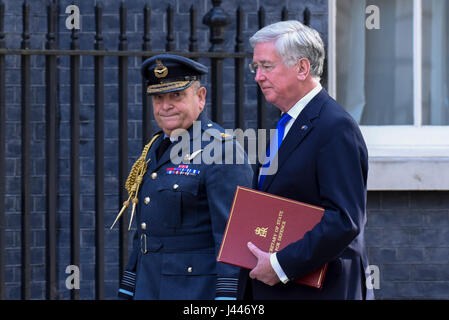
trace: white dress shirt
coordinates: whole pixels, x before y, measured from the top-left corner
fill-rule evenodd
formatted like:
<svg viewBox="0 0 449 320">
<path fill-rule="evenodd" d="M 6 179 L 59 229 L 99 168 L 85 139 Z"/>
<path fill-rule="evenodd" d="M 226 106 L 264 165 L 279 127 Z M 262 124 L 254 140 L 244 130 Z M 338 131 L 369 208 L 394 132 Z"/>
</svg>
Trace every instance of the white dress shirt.
<svg viewBox="0 0 449 320">
<path fill-rule="evenodd" d="M 318 83 L 318 85 L 314 88 L 302 98 L 287 112 L 292 118 L 286 123 L 283 139 L 285 138 L 288 132 L 292 126 L 294 122 L 301 112 L 305 107 L 321 90 L 322 86 Z M 289 280 L 279 263 L 275 253 L 270 254 L 270 262 L 272 267 L 280 279 L 285 285 Z"/>
</svg>

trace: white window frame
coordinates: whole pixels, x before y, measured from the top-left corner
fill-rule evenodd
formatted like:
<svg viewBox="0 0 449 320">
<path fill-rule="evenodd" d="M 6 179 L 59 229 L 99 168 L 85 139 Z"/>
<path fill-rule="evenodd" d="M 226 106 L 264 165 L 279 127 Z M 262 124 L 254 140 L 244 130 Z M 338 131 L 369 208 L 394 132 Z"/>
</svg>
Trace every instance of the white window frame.
<svg viewBox="0 0 449 320">
<path fill-rule="evenodd" d="M 369 161 L 368 190 L 449 190 L 449 126 L 428 126 L 422 125 L 422 0 L 413 0 L 413 93 L 413 102 L 414 124 L 407 126 L 400 125 L 382 126 L 360 126 L 363 136 L 368 147 Z M 337 60 L 336 43 L 337 39 L 336 30 L 336 21 L 337 13 L 336 0 L 329 0 L 328 5 L 328 93 L 338 101 L 337 92 L 337 84 L 336 64 Z"/>
</svg>

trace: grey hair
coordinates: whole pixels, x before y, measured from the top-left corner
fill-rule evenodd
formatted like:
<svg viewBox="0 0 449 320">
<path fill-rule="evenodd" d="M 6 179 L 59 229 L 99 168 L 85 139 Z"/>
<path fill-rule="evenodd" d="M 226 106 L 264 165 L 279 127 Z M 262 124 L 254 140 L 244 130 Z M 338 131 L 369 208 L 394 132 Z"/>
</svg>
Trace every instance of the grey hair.
<svg viewBox="0 0 449 320">
<path fill-rule="evenodd" d="M 287 66 L 291 67 L 297 63 L 300 58 L 307 58 L 310 63 L 310 74 L 315 78 L 319 79 L 323 71 L 325 52 L 323 42 L 320 35 L 316 30 L 306 26 L 300 22 L 295 20 L 283 21 L 272 24 L 265 27 L 256 32 L 249 40 L 253 49 L 257 43 L 275 41 L 275 47 L 277 52 Z"/>
<path fill-rule="evenodd" d="M 197 90 L 202 87 L 200 80 L 195 80 L 192 84 L 193 87 Z"/>
</svg>

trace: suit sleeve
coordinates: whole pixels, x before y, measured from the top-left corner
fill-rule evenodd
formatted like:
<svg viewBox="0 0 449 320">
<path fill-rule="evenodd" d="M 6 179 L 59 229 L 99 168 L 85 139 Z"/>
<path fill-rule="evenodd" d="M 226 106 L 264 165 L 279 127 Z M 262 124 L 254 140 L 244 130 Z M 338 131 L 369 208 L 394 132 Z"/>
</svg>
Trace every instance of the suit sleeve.
<svg viewBox="0 0 449 320">
<path fill-rule="evenodd" d="M 368 162 L 366 148 L 360 133 L 354 126 L 346 124 L 344 128 L 335 128 L 338 133 L 319 150 L 317 161 L 316 177 L 319 187 L 321 205 L 325 210 L 322 220 L 300 240 L 291 244 L 277 253 L 278 261 L 289 279 L 296 279 L 320 267 L 326 263 L 338 257 L 359 233 L 365 223 L 367 164 Z"/>
<path fill-rule="evenodd" d="M 129 258 L 128 263 L 122 276 L 118 292 L 119 299 L 125 300 L 129 300 L 133 299 L 135 290 L 136 278 L 136 270 L 138 255 L 139 246 L 138 243 L 139 240 L 137 230 L 133 237 L 133 246 L 132 251 Z"/>
<path fill-rule="evenodd" d="M 218 254 L 235 192 L 237 185 L 251 187 L 253 172 L 247 161 L 246 155 L 243 154 L 246 164 L 225 164 L 224 160 L 221 164 L 214 164 L 208 167 L 208 171 L 206 177 L 206 189 L 211 217 L 212 230 L 215 243 L 215 253 Z M 240 268 L 217 262 L 217 273 L 216 296 L 218 298 L 224 297 L 231 298 L 235 298 L 237 294 L 238 277 Z M 238 144 L 234 143 L 236 151 L 242 154 L 243 150 Z M 232 140 L 228 142 L 232 143 Z"/>
</svg>

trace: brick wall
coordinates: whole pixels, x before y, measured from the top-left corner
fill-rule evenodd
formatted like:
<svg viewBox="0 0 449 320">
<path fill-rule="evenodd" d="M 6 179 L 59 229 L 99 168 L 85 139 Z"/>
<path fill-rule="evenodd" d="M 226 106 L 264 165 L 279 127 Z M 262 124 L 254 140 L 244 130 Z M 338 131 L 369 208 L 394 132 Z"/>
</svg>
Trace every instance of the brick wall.
<svg viewBox="0 0 449 320">
<path fill-rule="evenodd" d="M 449 299 L 449 192 L 428 191 L 424 192 L 393 192 L 369 192 L 367 213 L 368 219 L 366 230 L 366 242 L 369 254 L 369 263 L 378 266 L 380 270 L 380 289 L 375 291 L 376 299 Z"/>
</svg>

